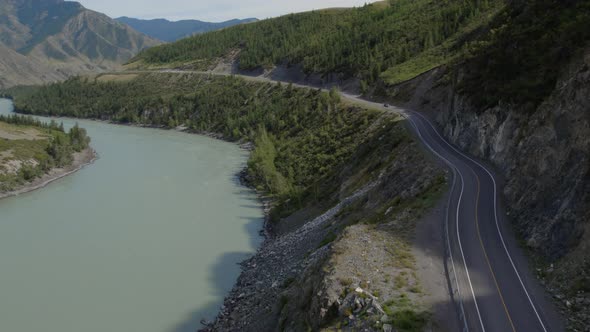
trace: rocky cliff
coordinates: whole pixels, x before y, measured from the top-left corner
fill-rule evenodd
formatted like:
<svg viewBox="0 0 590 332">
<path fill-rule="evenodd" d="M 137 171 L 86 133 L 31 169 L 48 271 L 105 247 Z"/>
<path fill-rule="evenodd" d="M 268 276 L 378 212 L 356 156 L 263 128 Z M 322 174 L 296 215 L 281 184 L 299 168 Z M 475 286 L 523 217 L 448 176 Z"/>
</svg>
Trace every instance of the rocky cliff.
<svg viewBox="0 0 590 332">
<path fill-rule="evenodd" d="M 570 327 L 586 331 L 590 323 L 590 316 L 586 309 L 590 303 L 590 224 L 589 220 L 590 206 L 590 50 L 586 49 L 567 64 L 553 69 L 559 72 L 557 83 L 552 91 L 537 106 L 500 103 L 490 108 L 480 108 L 473 100 L 479 96 L 467 95 L 460 88 L 469 74 L 469 64 L 452 68 L 438 68 L 404 84 L 391 88 L 390 97 L 405 103 L 410 107 L 428 112 L 437 122 L 449 140 L 471 154 L 492 163 L 505 179 L 503 194 L 506 208 L 515 228 L 523 240 L 523 245 L 535 253 L 539 263 L 539 276 L 547 282 L 549 288 L 571 313 Z"/>
</svg>

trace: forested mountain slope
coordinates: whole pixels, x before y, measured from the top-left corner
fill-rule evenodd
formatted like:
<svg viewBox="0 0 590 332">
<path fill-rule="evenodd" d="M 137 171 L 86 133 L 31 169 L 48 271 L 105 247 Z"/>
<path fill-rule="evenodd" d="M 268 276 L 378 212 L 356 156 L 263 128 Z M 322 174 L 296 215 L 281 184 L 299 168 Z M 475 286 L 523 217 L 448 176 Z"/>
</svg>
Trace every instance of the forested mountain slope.
<svg viewBox="0 0 590 332">
<path fill-rule="evenodd" d="M 115 21 L 104 15 L 87 9 L 76 2 L 57 0 L 0 0 L 0 46 L 0 51 L 5 58 L 10 57 L 13 66 L 6 64 L 7 69 L 1 72 L 3 87 L 17 84 L 46 82 L 64 78 L 72 74 L 89 71 L 98 71 L 116 68 L 144 48 L 157 45 L 157 41 L 137 32 L 129 27 Z"/>
<path fill-rule="evenodd" d="M 354 9 L 336 9 L 291 15 L 194 37 L 147 50 L 136 57 L 129 67 L 215 69 L 221 61 L 236 61 L 234 72 L 258 70 L 260 74 L 290 66 L 303 71 L 305 77 L 322 76 L 325 83 L 357 81 L 345 86 L 373 98 L 405 103 L 417 110 L 431 111 L 449 139 L 474 155 L 490 161 L 507 178 L 503 195 L 513 223 L 524 244 L 540 262 L 539 273 L 570 315 L 570 328 L 583 329 L 590 324 L 590 317 L 585 309 L 590 301 L 590 233 L 588 220 L 590 183 L 589 107 L 590 85 L 590 0 L 478 1 L 474 0 L 418 1 L 394 0 Z"/>
<path fill-rule="evenodd" d="M 258 20 L 254 18 L 240 19 L 235 19 L 217 23 L 211 22 L 207 22 L 196 20 L 189 20 L 171 21 L 164 19 L 156 19 L 146 20 L 127 17 L 116 18 L 117 21 L 128 25 L 134 29 L 156 39 L 168 42 L 171 42 L 197 34 L 201 34 L 207 32 L 245 23 L 254 22 Z"/>
<path fill-rule="evenodd" d="M 262 67 L 269 68 L 278 64 L 301 65 L 305 73 L 340 74 L 345 78 L 353 77 L 363 81 L 363 85 L 369 85 L 377 81 L 382 75 L 389 81 L 400 81 L 447 62 L 461 53 L 465 46 L 464 36 L 486 22 L 505 5 L 501 0 L 469 1 L 393 0 L 388 2 L 381 2 L 354 9 L 331 9 L 290 15 L 184 39 L 178 42 L 146 50 L 131 61 L 140 67 L 188 67 L 203 69 L 214 67 L 220 58 L 239 51 L 236 59 L 240 70 L 250 70 Z"/>
</svg>

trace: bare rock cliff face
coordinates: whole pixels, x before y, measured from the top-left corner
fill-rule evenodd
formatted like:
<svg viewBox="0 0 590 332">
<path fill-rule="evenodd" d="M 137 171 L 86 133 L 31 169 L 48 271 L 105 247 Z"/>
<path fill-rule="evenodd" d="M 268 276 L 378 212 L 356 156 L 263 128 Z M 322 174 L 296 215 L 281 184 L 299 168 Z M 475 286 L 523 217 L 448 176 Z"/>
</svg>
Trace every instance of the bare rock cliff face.
<svg viewBox="0 0 590 332">
<path fill-rule="evenodd" d="M 482 110 L 473 106 L 469 99 L 457 92 L 456 86 L 461 84 L 463 74 L 459 68 L 455 74 L 455 79 L 450 79 L 446 68 L 436 69 L 414 80 L 395 87 L 392 92 L 395 97 L 409 101 L 409 106 L 430 113 L 450 141 L 475 156 L 491 163 L 504 178 L 503 192 L 507 211 L 515 228 L 522 238 L 526 246 L 546 259 L 551 267 L 537 271 L 564 306 L 576 311 L 576 306 L 582 308 L 590 302 L 590 261 L 589 256 L 590 230 L 590 52 L 587 48 L 585 54 L 563 67 L 554 69 L 560 71 L 560 78 L 552 93 L 537 107 L 529 111 L 521 107 L 501 104 L 495 107 Z M 582 326 L 589 323 L 590 316 L 571 318 Z"/>
<path fill-rule="evenodd" d="M 391 94 L 407 101 L 409 107 L 430 113 L 450 141 L 475 156 L 492 163 L 505 178 L 504 193 L 507 208 L 515 225 L 529 246 L 551 258 L 559 258 L 575 249 L 588 234 L 584 234 L 589 207 L 590 177 L 590 51 L 562 70 L 562 75 L 554 91 L 534 111 L 526 111 L 521 108 L 505 104 L 483 110 L 474 107 L 468 98 L 459 94 L 455 86 L 462 81 L 462 72 L 457 72 L 454 84 L 449 84 L 447 69 L 436 69 L 417 78 L 394 88 Z"/>
<path fill-rule="evenodd" d="M 455 95 L 450 97 L 451 105 L 436 115 L 436 119 L 450 140 L 478 157 L 491 161 L 505 175 L 504 193 L 508 209 L 517 228 L 525 238 L 527 245 L 552 258 L 562 257 L 576 247 L 582 239 L 589 213 L 590 172 L 590 55 L 565 70 L 553 93 L 535 110 L 531 113 L 506 105 L 502 105 L 479 112 L 473 109 L 465 99 Z"/>
</svg>

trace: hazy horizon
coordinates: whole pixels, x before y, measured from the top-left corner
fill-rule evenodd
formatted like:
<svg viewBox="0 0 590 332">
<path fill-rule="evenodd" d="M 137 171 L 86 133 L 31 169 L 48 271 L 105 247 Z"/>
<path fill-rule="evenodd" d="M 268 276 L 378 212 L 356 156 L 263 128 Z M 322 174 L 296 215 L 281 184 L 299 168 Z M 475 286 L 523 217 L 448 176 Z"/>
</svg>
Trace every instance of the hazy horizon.
<svg viewBox="0 0 590 332">
<path fill-rule="evenodd" d="M 114 18 L 125 16 L 142 19 L 150 19 L 163 18 L 173 21 L 189 19 L 195 19 L 203 21 L 218 22 L 234 19 L 254 18 L 263 19 L 292 13 L 332 7 L 349 7 L 362 6 L 366 3 L 376 2 L 372 0 L 302 0 L 295 2 L 285 2 L 281 1 L 271 2 L 260 0 L 244 0 L 239 2 L 230 0 L 205 1 L 201 0 L 172 0 L 165 2 L 154 0 L 130 0 L 123 2 L 115 0 L 77 0 L 87 8 L 104 13 Z"/>
</svg>

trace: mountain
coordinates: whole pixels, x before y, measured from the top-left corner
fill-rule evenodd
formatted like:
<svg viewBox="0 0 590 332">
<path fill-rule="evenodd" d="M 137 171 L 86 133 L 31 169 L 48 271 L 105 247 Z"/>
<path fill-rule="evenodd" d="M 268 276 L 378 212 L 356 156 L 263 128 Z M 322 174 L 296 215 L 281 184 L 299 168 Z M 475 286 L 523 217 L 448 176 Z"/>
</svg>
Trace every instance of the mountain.
<svg viewBox="0 0 590 332">
<path fill-rule="evenodd" d="M 245 23 L 256 22 L 257 18 L 237 19 L 217 23 L 194 20 L 171 21 L 164 19 L 159 19 L 145 20 L 126 17 L 120 17 L 115 20 L 130 26 L 136 30 L 154 38 L 164 41 L 171 42 L 190 36 L 224 28 Z"/>
<path fill-rule="evenodd" d="M 142 34 L 125 25 L 114 20 L 103 14 L 86 9 L 79 3 L 60 0 L 0 0 L 0 67 L 2 75 L 1 86 L 9 86 L 17 84 L 31 84 L 52 81 L 82 72 L 110 70 L 118 67 L 144 48 L 156 45 L 160 42 Z"/>
<path fill-rule="evenodd" d="M 0 88 L 21 84 L 39 84 L 50 81 L 55 81 L 65 77 L 62 73 L 56 71 L 48 66 L 33 59 L 31 59 L 11 49 L 0 43 Z"/>
</svg>

